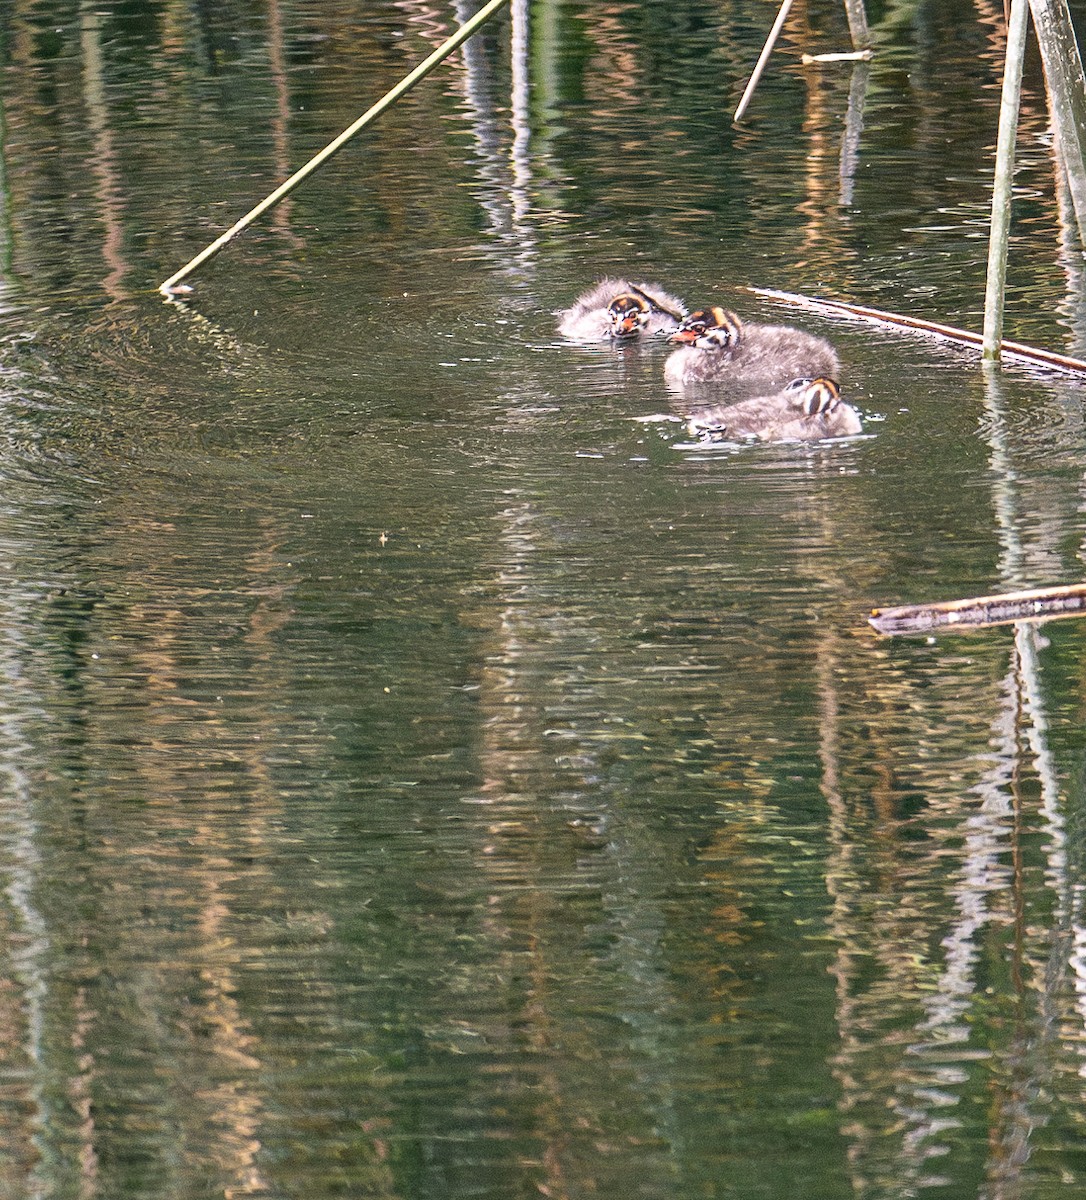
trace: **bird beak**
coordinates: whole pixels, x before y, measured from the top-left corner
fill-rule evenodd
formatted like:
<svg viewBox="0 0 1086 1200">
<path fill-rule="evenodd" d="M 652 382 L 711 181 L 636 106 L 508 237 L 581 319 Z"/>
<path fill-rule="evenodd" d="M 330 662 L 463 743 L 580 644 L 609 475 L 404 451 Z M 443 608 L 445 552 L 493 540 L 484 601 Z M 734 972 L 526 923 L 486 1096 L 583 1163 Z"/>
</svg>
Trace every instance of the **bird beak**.
<svg viewBox="0 0 1086 1200">
<path fill-rule="evenodd" d="M 638 324 L 636 318 L 632 316 L 622 317 L 615 329 L 616 336 L 622 337 L 631 336 L 637 332 Z"/>
<path fill-rule="evenodd" d="M 689 344 L 696 341 L 698 335 L 692 330 L 685 330 L 679 329 L 669 336 L 668 341 L 672 343 L 685 344 Z"/>
</svg>

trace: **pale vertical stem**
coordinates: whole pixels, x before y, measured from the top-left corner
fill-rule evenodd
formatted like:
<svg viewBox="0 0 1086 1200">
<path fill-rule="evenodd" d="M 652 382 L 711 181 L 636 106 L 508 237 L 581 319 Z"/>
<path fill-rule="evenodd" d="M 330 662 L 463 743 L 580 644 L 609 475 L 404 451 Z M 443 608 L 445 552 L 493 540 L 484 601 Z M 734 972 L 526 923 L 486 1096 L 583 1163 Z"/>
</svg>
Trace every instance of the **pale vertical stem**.
<svg viewBox="0 0 1086 1200">
<path fill-rule="evenodd" d="M 1067 0 L 1030 0 L 1029 6 L 1043 62 L 1053 129 L 1066 175 L 1081 240 L 1086 244 L 1086 79 Z"/>
<path fill-rule="evenodd" d="M 733 117 L 733 122 L 738 122 L 744 114 L 755 89 L 790 10 L 793 0 L 782 0 L 777 17 L 772 27 L 741 99 Z"/>
<path fill-rule="evenodd" d="M 1028 0 L 1012 0 L 1008 31 L 997 140 L 982 341 L 982 356 L 989 359 L 999 359 L 1002 336 L 1015 149 L 1028 14 Z"/>
<path fill-rule="evenodd" d="M 511 13 L 511 120 L 513 139 L 510 155 L 513 175 L 512 198 L 514 231 L 523 239 L 526 234 L 524 223 L 530 208 L 531 165 L 529 152 L 531 131 L 529 54 L 530 50 L 530 23 L 529 0 L 512 0 Z"/>
<path fill-rule="evenodd" d="M 871 35 L 866 16 L 864 0 L 845 0 L 845 5 L 853 48 L 858 51 L 870 48 L 872 41 Z"/>
</svg>

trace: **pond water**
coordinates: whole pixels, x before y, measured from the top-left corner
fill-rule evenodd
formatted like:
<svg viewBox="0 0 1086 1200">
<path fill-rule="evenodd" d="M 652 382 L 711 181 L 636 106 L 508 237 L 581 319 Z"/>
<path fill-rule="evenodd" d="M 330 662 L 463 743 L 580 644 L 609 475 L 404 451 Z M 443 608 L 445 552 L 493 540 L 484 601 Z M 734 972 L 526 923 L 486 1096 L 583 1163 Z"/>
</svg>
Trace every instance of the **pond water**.
<svg viewBox="0 0 1086 1200">
<path fill-rule="evenodd" d="M 192 303 L 165 303 L 156 286 L 351 121 L 447 35 L 472 6 L 421 0 L 8 0 L 0 11 L 3 199 L 0 228 L 0 622 L 0 1196 L 54 1198 L 574 1197 L 1036 1200 L 1086 1191 L 1086 625 L 1071 621 L 882 640 L 865 623 L 870 607 L 1069 582 L 1082 578 L 1086 461 L 1082 379 L 1012 367 L 984 374 L 971 350 L 782 307 L 749 287 L 834 297 L 979 329 L 1003 38 L 999 0 L 871 0 L 875 60 L 804 68 L 799 53 L 848 48 L 843 5 L 799 3 L 741 129 L 729 117 L 777 7 L 766 0 L 533 0 L 515 8 L 195 277 Z M 575 347 L 556 338 L 554 313 L 605 272 L 657 280 L 695 305 L 714 301 L 832 338 L 866 436 L 840 443 L 682 450 L 663 385 L 664 347 Z M 1086 353 L 1086 297 L 1034 47 L 1026 64 L 1006 335 L 1068 353 Z"/>
</svg>

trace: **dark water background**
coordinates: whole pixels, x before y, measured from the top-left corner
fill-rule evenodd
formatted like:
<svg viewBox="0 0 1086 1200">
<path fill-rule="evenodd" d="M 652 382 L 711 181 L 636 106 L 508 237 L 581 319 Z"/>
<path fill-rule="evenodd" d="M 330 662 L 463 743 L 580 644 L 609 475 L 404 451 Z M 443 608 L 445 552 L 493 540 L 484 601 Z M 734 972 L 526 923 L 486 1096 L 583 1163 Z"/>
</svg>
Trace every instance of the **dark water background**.
<svg viewBox="0 0 1086 1200">
<path fill-rule="evenodd" d="M 801 67 L 798 53 L 848 48 L 842 5 L 800 2 L 741 130 L 729 118 L 777 6 L 764 0 L 533 0 L 496 25 L 197 276 L 192 306 L 165 304 L 155 287 L 368 106 L 471 10 L 430 0 L 6 0 L 0 10 L 3 171 L 0 315 L 0 1196 L 39 1198 L 571 1197 L 1038 1200 L 1086 1193 L 1086 626 L 1070 621 L 927 639 L 878 640 L 864 622 L 869 607 L 1081 579 L 1086 460 L 1082 381 L 1013 368 L 986 377 L 971 354 L 920 338 L 784 310 L 743 290 L 751 285 L 838 297 L 979 329 L 1003 36 L 999 0 L 871 0 L 879 53 L 869 67 Z M 560 344 L 552 313 L 606 271 L 659 280 L 694 304 L 715 300 L 833 337 L 869 436 L 843 444 L 682 452 L 676 426 L 633 419 L 667 411 L 660 348 L 616 352 Z M 1086 353 L 1083 265 L 1053 155 L 1038 57 L 1031 47 L 1021 125 L 1007 335 L 1071 353 Z"/>
</svg>

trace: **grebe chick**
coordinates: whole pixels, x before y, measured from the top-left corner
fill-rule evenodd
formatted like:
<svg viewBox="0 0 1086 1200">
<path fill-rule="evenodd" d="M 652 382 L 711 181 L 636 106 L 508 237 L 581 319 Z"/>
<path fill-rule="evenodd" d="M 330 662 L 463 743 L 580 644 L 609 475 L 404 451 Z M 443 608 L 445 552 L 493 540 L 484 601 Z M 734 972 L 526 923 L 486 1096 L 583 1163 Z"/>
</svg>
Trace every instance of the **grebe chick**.
<svg viewBox="0 0 1086 1200">
<path fill-rule="evenodd" d="M 838 378 L 839 360 L 833 347 L 824 339 L 788 326 L 745 323 L 733 312 L 714 306 L 687 315 L 668 340 L 679 346 L 665 362 L 665 380 L 678 387 L 706 382 L 725 382 L 739 390 L 759 389 L 767 393 L 783 388 L 792 379 Z"/>
<path fill-rule="evenodd" d="M 808 441 L 855 436 L 863 431 L 858 411 L 842 400 L 839 387 L 832 378 L 796 378 L 778 393 L 749 399 L 727 406 L 719 405 L 699 411 L 688 423 L 690 434 L 703 442 L 739 441 L 752 438 L 762 441 Z"/>
<path fill-rule="evenodd" d="M 558 333 L 577 342 L 625 341 L 676 331 L 686 313 L 686 305 L 655 284 L 630 282 L 624 279 L 606 278 L 596 283 L 560 314 Z"/>
</svg>

